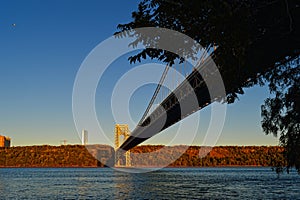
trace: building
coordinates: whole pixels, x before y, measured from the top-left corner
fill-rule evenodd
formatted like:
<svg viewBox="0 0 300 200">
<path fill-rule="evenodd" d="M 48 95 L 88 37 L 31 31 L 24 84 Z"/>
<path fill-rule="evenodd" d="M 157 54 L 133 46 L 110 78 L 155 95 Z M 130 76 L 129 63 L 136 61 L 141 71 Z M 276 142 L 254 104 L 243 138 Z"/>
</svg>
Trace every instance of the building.
<svg viewBox="0 0 300 200">
<path fill-rule="evenodd" d="M 82 145 L 86 145 L 88 142 L 88 131 L 86 130 L 82 130 Z"/>
<path fill-rule="evenodd" d="M 10 147 L 11 143 L 11 139 L 9 137 L 3 136 L 0 135 L 0 147 Z"/>
</svg>

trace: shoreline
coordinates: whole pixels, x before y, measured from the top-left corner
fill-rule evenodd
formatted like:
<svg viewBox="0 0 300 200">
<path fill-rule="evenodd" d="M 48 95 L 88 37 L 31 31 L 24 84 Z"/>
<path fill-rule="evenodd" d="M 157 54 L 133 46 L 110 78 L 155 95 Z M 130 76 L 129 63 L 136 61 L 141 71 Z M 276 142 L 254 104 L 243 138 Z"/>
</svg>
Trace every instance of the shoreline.
<svg viewBox="0 0 300 200">
<path fill-rule="evenodd" d="M 71 168 L 76 168 L 80 169 L 80 168 L 84 169 L 89 168 L 110 168 L 115 169 L 113 168 L 119 169 L 117 168 L 124 169 L 135 169 L 133 168 L 140 169 L 144 169 L 151 168 L 149 169 L 156 168 L 171 168 L 169 169 L 176 168 L 272 168 L 272 166 L 266 166 L 242 165 L 228 166 L 230 165 L 226 166 L 186 166 L 169 166 L 165 167 L 159 166 L 143 166 L 121 167 L 123 166 L 115 167 L 103 167 L 85 166 L 81 166 L 75 167 L 75 166 L 57 167 L 34 167 L 36 166 L 30 167 L 18 167 L 10 166 L 6 167 L 0 166 L 0 169 L 16 169 L 14 168 L 21 169 L 34 169 L 39 168 L 43 169 L 43 168 L 47 169 L 47 168 L 51 169 L 56 168 L 68 168 L 73 169 Z"/>
<path fill-rule="evenodd" d="M 283 148 L 279 147 L 214 147 L 208 152 L 204 152 L 206 157 L 201 157 L 202 148 L 193 146 L 186 149 L 182 150 L 181 146 L 169 147 L 162 151 L 158 146 L 146 145 L 148 146 L 138 146 L 131 150 L 131 162 L 135 168 L 190 168 L 213 167 L 260 167 L 262 166 L 271 167 L 281 162 L 284 167 Z M 0 149 L 0 168 L 103 168 L 109 166 L 114 166 L 115 158 L 114 160 L 115 153 L 112 147 L 98 145 L 87 148 L 83 146 L 69 146 L 53 147 L 49 146 L 31 147 L 21 147 Z M 125 165 L 125 158 L 122 157 L 121 163 Z M 145 154 L 152 152 L 152 156 Z M 171 154 L 174 158 L 170 159 Z"/>
</svg>

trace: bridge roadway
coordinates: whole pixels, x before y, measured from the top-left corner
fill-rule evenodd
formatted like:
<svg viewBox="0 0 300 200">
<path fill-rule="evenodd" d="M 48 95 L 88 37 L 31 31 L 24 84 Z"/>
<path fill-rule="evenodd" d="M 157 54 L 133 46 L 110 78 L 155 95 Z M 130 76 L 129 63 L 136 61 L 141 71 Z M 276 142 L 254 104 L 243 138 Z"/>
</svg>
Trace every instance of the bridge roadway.
<svg viewBox="0 0 300 200">
<path fill-rule="evenodd" d="M 214 76 L 219 73 L 216 73 L 210 69 L 214 69 L 212 68 L 213 62 L 210 58 L 204 63 L 199 66 L 176 88 L 173 92 L 169 94 L 157 108 L 140 124 L 132 131 L 130 135 L 119 148 L 120 151 L 127 151 L 148 139 L 195 112 L 204 107 L 217 100 L 222 98 L 222 90 L 223 88 L 211 83 L 215 80 Z M 213 90 L 213 93 L 208 92 Z M 207 76 L 209 78 L 207 81 Z"/>
</svg>

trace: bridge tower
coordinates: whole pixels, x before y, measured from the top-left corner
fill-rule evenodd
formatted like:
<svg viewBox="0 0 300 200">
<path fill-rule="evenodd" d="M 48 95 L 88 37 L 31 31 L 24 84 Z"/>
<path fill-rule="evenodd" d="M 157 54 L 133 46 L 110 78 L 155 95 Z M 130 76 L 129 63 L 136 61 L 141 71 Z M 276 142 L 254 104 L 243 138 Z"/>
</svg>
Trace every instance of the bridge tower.
<svg viewBox="0 0 300 200">
<path fill-rule="evenodd" d="M 120 146 L 120 137 L 123 136 L 123 141 L 121 141 L 122 143 L 130 136 L 130 132 L 129 129 L 128 124 L 116 124 L 115 127 L 115 162 L 115 166 L 121 166 L 120 159 L 120 151 L 118 154 L 118 150 Z M 125 165 L 126 167 L 130 167 L 131 166 L 130 151 L 126 151 L 125 154 Z"/>
</svg>

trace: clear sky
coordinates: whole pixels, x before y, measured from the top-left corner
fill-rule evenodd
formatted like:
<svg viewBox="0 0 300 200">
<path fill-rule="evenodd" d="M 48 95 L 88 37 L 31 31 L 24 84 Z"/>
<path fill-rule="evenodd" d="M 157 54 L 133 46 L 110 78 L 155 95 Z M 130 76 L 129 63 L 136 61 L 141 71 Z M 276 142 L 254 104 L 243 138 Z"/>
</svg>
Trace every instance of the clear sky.
<svg viewBox="0 0 300 200">
<path fill-rule="evenodd" d="M 72 114 L 72 92 L 76 74 L 82 62 L 92 49 L 115 32 L 119 23 L 128 23 L 131 19 L 131 12 L 137 8 L 138 1 L 115 1 L 85 1 L 61 0 L 27 1 L 4 0 L 0 2 L 0 126 L 0 134 L 11 136 L 13 146 L 49 144 L 58 146 L 64 139 L 70 144 L 80 143 L 80 139 L 76 131 Z M 262 131 L 260 125 L 260 108 L 265 98 L 269 95 L 266 88 L 255 87 L 246 90 L 246 94 L 240 97 L 240 101 L 227 107 L 227 114 L 224 128 L 217 145 L 278 145 L 278 139 L 270 135 L 266 136 Z M 152 94 L 146 87 L 138 90 L 134 96 L 148 100 L 137 100 L 139 105 L 131 106 L 130 110 L 136 121 L 142 114 Z M 121 73 L 133 67 L 125 59 L 121 58 L 112 64 L 110 78 L 115 74 Z M 194 142 L 195 145 L 200 144 L 208 122 L 209 114 L 209 107 L 201 111 L 201 128 Z M 101 94 L 109 93 L 109 86 L 98 88 L 96 98 L 97 114 L 108 112 L 100 110 L 106 106 L 101 104 Z M 153 144 L 167 144 L 173 135 L 163 132 L 147 142 Z M 107 118 L 99 117 L 100 121 L 105 121 L 105 130 L 112 140 L 114 135 L 113 131 L 115 122 L 108 115 Z M 182 144 L 186 143 L 183 136 Z M 187 137 L 190 130 L 186 130 Z"/>
</svg>

